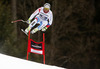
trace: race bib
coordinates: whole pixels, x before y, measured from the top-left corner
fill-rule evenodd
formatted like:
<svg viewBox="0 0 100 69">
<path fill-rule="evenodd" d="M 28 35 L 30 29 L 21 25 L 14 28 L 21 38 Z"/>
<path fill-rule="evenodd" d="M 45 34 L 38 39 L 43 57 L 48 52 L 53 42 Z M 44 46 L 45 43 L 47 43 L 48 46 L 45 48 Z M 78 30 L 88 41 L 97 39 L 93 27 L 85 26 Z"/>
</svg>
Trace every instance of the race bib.
<svg viewBox="0 0 100 69">
<path fill-rule="evenodd" d="M 42 13 L 39 14 L 41 19 L 44 20 L 48 20 L 48 16 Z"/>
</svg>

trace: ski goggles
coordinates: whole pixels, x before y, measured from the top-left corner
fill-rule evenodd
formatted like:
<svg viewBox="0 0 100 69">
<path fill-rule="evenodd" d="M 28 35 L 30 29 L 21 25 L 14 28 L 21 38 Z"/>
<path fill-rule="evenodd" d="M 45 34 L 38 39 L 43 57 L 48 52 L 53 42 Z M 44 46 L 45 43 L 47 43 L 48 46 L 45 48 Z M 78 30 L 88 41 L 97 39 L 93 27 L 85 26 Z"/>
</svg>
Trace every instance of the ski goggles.
<svg viewBox="0 0 100 69">
<path fill-rule="evenodd" d="M 48 11 L 49 9 L 50 8 L 45 8 L 43 9 Z"/>
</svg>

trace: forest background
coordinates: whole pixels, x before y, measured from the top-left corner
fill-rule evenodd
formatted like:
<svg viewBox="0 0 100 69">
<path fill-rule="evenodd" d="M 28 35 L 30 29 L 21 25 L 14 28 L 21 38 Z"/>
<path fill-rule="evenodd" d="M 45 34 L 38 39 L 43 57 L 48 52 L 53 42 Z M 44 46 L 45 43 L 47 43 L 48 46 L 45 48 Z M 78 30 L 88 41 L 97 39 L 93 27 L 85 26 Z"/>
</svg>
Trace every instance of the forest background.
<svg viewBox="0 0 100 69">
<path fill-rule="evenodd" d="M 38 8 L 42 6 L 46 3 L 50 3 L 51 5 L 51 9 L 53 13 L 53 23 L 51 27 L 47 29 L 47 30 L 45 33 L 45 38 L 46 46 L 45 44 L 46 60 L 46 64 L 54 65 L 71 69 L 100 69 L 100 28 L 100 0 L 0 0 L 0 53 L 1 53 L 24 59 L 26 59 L 27 45 L 27 36 L 19 29 L 23 28 L 25 29 L 28 25 L 24 23 L 20 22 L 13 24 L 10 21 L 20 19 L 27 20 L 32 13 Z M 35 61 L 41 63 L 42 63 L 42 57 L 41 55 L 31 54 L 30 52 L 29 60 L 31 61 Z M 40 31 L 35 34 L 31 35 L 31 38 L 39 42 L 42 40 L 42 32 Z"/>
</svg>

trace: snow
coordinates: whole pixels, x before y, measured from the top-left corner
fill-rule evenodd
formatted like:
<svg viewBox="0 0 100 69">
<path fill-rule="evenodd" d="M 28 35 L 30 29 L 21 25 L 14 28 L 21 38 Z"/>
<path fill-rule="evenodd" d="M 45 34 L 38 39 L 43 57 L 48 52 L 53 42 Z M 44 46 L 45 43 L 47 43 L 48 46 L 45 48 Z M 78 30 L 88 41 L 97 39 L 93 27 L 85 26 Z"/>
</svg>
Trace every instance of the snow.
<svg viewBox="0 0 100 69">
<path fill-rule="evenodd" d="M 13 57 L 6 55 L 0 54 L 0 69 L 66 69 L 64 68 L 63 68 L 55 66 L 48 65 L 44 64 L 38 63 L 31 61 L 26 60 L 14 57 Z"/>
</svg>

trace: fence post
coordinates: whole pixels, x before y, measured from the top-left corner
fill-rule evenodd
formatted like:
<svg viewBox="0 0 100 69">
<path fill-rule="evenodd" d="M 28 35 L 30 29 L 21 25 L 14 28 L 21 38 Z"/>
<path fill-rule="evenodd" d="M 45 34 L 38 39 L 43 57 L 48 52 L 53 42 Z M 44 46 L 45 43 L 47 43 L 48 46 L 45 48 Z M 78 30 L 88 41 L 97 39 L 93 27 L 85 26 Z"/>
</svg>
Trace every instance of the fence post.
<svg viewBox="0 0 100 69">
<path fill-rule="evenodd" d="M 45 65 L 45 33 L 43 33 L 43 62 Z"/>
<path fill-rule="evenodd" d="M 28 61 L 28 57 L 30 48 L 29 49 L 30 45 L 30 32 L 29 30 L 28 37 L 28 42 L 27 53 L 27 59 Z"/>
</svg>

